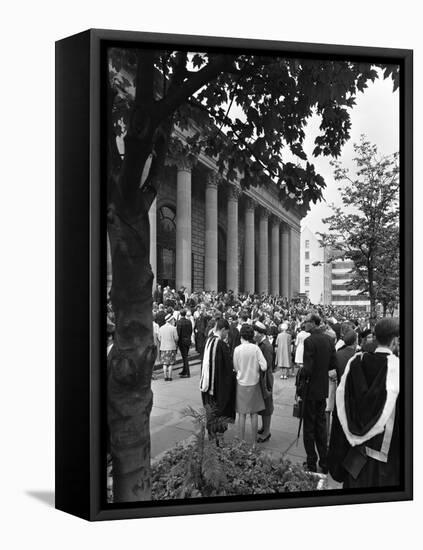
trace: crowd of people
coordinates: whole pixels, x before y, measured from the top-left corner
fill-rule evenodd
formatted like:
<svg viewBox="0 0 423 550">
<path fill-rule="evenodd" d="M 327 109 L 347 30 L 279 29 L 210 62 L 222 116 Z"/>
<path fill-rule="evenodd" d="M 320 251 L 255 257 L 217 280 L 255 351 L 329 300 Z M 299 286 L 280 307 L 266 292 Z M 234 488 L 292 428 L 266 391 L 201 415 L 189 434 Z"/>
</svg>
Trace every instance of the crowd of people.
<svg viewBox="0 0 423 550">
<path fill-rule="evenodd" d="M 295 376 L 296 396 L 303 425 L 303 439 L 307 458 L 304 466 L 308 471 L 330 473 L 334 479 L 349 487 L 395 484 L 399 475 L 398 423 L 397 396 L 399 391 L 398 372 L 399 326 L 396 318 L 381 318 L 371 330 L 368 315 L 352 308 L 329 305 L 313 305 L 305 296 L 289 300 L 285 297 L 260 294 L 235 294 L 231 292 L 187 292 L 183 287 L 178 291 L 157 286 L 153 295 L 153 334 L 160 356 L 165 381 L 171 381 L 177 350 L 181 353 L 183 364 L 179 377 L 190 377 L 189 350 L 194 345 L 201 359 L 200 391 L 207 414 L 208 437 L 220 445 L 228 425 L 238 414 L 240 437 L 245 440 L 246 419 L 250 419 L 253 445 L 267 441 L 271 438 L 274 375 L 284 379 Z"/>
</svg>

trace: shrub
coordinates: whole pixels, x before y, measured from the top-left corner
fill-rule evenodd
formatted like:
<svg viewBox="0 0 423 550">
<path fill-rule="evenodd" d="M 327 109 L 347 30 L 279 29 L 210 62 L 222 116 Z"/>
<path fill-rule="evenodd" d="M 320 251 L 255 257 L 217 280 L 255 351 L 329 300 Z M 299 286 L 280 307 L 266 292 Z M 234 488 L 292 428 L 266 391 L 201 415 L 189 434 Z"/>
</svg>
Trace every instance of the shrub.
<svg viewBox="0 0 423 550">
<path fill-rule="evenodd" d="M 319 478 L 306 472 L 299 466 L 283 458 L 271 459 L 261 450 L 252 448 L 246 442 L 237 440 L 219 447 L 212 441 L 207 440 L 205 433 L 205 425 L 206 411 L 195 411 L 191 409 L 186 413 L 194 418 L 194 422 L 200 427 L 193 443 L 185 446 L 179 444 L 163 456 L 152 468 L 152 496 L 154 500 L 219 496 L 280 493 L 317 490 Z"/>
</svg>

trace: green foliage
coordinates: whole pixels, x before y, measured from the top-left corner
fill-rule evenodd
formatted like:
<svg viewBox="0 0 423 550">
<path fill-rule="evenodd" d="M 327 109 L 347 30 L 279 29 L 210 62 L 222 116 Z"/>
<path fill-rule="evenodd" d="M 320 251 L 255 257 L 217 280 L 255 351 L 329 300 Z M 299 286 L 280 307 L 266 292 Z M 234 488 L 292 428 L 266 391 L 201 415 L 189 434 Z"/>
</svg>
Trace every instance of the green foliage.
<svg viewBox="0 0 423 550">
<path fill-rule="evenodd" d="M 369 295 L 373 322 L 375 318 L 375 307 L 377 302 L 381 302 L 385 309 L 397 303 L 399 295 L 399 176 L 398 153 L 389 156 L 379 157 L 376 146 L 368 142 L 363 135 L 359 144 L 354 145 L 356 170 L 356 178 L 351 177 L 348 170 L 338 162 L 333 162 L 335 180 L 343 184 L 340 188 L 343 208 L 332 205 L 333 215 L 323 220 L 328 226 L 328 232 L 321 235 L 321 244 L 330 247 L 337 257 L 353 260 L 354 270 L 348 275 L 351 279 L 350 288 L 359 290 Z"/>
<path fill-rule="evenodd" d="M 232 443 L 218 446 L 206 437 L 206 423 L 208 415 L 212 412 L 205 409 L 197 411 L 190 407 L 183 412 L 193 418 L 194 423 L 198 428 L 194 441 L 188 446 L 179 445 L 165 454 L 162 459 L 152 466 L 152 498 L 155 500 L 233 495 L 262 494 L 282 493 L 286 492 L 316 490 L 318 481 L 315 476 L 305 472 L 301 467 L 283 459 L 271 459 L 261 450 L 251 448 L 246 442 L 237 440 Z"/>
<path fill-rule="evenodd" d="M 150 153 L 155 157 L 159 136 L 165 122 L 171 120 L 170 129 L 178 128 L 188 133 L 183 138 L 174 131 L 169 137 L 168 150 L 174 158 L 196 158 L 201 151 L 216 160 L 220 173 L 230 180 L 240 175 L 242 187 L 265 185 L 272 181 L 278 186 L 281 200 L 306 211 L 310 203 L 320 201 L 325 184 L 303 149 L 306 122 L 316 112 L 321 118 L 320 135 L 316 137 L 313 155 L 339 156 L 343 146 L 350 136 L 350 110 L 354 105 L 357 94 L 361 92 L 382 73 L 370 64 L 345 61 L 290 59 L 274 56 L 203 53 L 188 54 L 184 52 L 168 51 L 124 50 L 113 48 L 109 56 L 110 85 L 114 95 L 112 103 L 112 117 L 114 132 L 117 136 L 140 129 L 151 129 Z M 381 66 L 384 78 L 393 78 L 395 90 L 398 85 L 398 66 Z M 299 159 L 293 163 L 285 162 L 283 158 L 287 148 Z M 136 90 L 137 81 L 142 89 Z"/>
<path fill-rule="evenodd" d="M 204 450 L 207 457 L 202 466 L 202 476 L 199 475 L 199 465 L 201 458 L 201 452 L 196 443 L 186 446 L 179 445 L 170 451 L 157 463 L 152 465 L 152 498 L 156 500 L 199 497 L 282 493 L 289 492 L 317 490 L 318 478 L 304 471 L 302 467 L 284 459 L 269 459 L 262 450 L 252 449 L 246 442 L 236 440 L 232 443 L 218 447 L 210 441 L 206 441 Z"/>
</svg>

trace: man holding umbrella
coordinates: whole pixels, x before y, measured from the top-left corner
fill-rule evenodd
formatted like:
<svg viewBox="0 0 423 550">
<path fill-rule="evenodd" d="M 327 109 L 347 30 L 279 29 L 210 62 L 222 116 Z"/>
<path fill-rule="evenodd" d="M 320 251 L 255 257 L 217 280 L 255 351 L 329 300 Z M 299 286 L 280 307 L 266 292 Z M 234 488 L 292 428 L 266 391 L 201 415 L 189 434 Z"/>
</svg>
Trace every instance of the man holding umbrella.
<svg viewBox="0 0 423 550">
<path fill-rule="evenodd" d="M 326 407 L 326 399 L 328 395 L 328 372 L 337 368 L 335 347 L 333 341 L 320 327 L 321 319 L 317 314 L 312 313 L 307 316 L 305 323 L 305 330 L 311 334 L 304 342 L 303 367 L 299 378 L 302 389 L 303 409 L 302 413 L 304 425 L 303 434 L 304 445 L 308 460 L 303 464 L 307 470 L 317 472 L 317 461 L 319 457 L 319 465 L 323 473 L 327 473 L 327 435 L 325 411 Z"/>
</svg>

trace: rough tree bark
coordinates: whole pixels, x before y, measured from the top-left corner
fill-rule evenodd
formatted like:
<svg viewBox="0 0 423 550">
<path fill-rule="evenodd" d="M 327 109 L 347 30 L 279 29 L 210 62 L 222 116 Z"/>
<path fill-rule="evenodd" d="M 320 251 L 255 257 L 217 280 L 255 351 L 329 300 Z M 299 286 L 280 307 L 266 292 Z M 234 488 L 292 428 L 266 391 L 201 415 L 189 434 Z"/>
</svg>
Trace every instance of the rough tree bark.
<svg viewBox="0 0 423 550">
<path fill-rule="evenodd" d="M 116 322 L 115 343 L 109 356 L 108 373 L 108 417 L 111 440 L 111 451 L 113 459 L 113 485 L 115 502 L 147 500 L 151 498 L 150 475 L 150 444 L 149 417 L 152 406 L 151 375 L 157 353 L 152 338 L 152 307 L 151 289 L 153 276 L 149 260 L 149 230 L 148 209 L 143 209 L 136 218 L 124 205 L 117 202 L 114 209 L 109 213 L 108 228 L 111 247 L 113 279 L 111 297 Z"/>
<path fill-rule="evenodd" d="M 150 440 L 149 420 L 153 401 L 151 386 L 151 376 L 157 352 L 153 342 L 152 309 L 152 289 L 153 275 L 150 263 L 150 231 L 148 211 L 156 195 L 173 125 L 173 113 L 178 104 L 219 73 L 223 63 L 216 60 L 203 70 L 198 72 L 189 80 L 185 79 L 186 53 L 180 52 L 167 97 L 159 101 L 155 99 L 154 78 L 154 54 L 150 51 L 139 52 L 136 80 L 136 93 L 127 133 L 124 140 L 125 150 L 124 161 L 120 161 L 113 129 L 109 126 L 108 233 L 110 242 L 112 265 L 111 301 L 115 317 L 115 332 L 114 345 L 108 357 L 108 424 L 110 435 L 110 447 L 113 463 L 113 502 L 125 502 L 151 500 Z M 140 182 L 144 167 L 150 157 L 152 161 L 146 181 Z M 109 89 L 109 110 L 113 102 L 113 92 Z"/>
<path fill-rule="evenodd" d="M 111 164 L 116 143 L 113 132 L 109 129 L 109 153 L 108 226 L 112 263 L 112 277 L 111 300 L 115 318 L 115 332 L 114 345 L 108 357 L 108 423 L 110 434 L 110 446 L 113 463 L 113 490 L 115 502 L 125 502 L 147 500 L 151 498 L 150 449 L 149 419 L 152 406 L 151 376 L 157 352 L 153 342 L 152 327 L 152 287 L 153 275 L 150 264 L 150 230 L 148 212 L 157 191 L 151 183 L 155 170 L 152 166 L 144 188 L 140 187 L 143 168 L 153 149 L 156 122 L 151 107 L 153 100 L 153 56 L 149 53 L 138 58 L 136 99 L 126 137 L 124 161 L 117 167 Z M 143 78 L 143 86 L 139 85 Z"/>
</svg>

